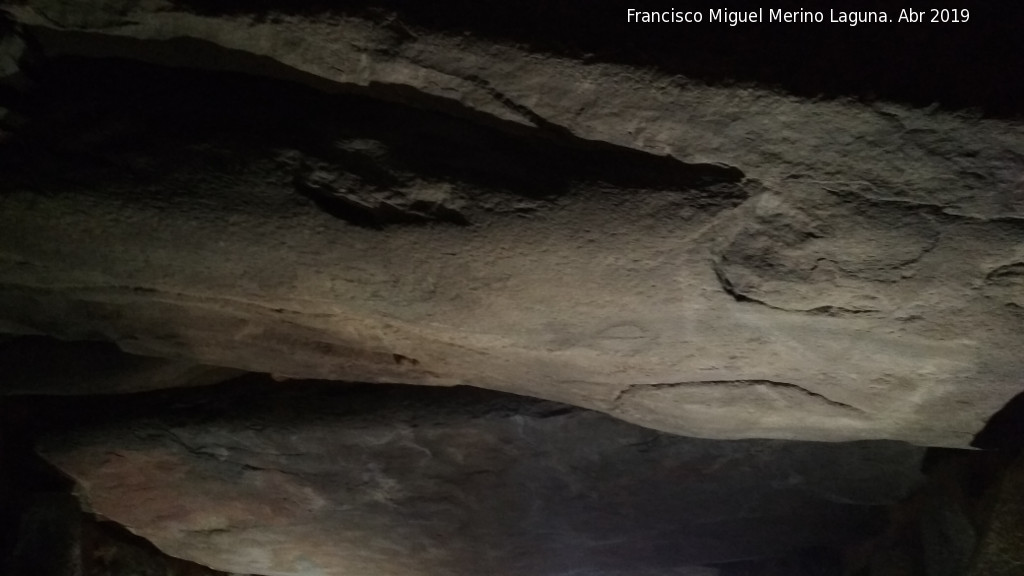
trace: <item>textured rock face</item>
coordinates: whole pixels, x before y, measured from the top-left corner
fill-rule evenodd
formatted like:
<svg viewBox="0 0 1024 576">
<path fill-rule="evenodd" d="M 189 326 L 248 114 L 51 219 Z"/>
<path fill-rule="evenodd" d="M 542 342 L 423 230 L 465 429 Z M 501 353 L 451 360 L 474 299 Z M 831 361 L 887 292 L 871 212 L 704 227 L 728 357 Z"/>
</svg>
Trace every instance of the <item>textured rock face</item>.
<svg viewBox="0 0 1024 576">
<path fill-rule="evenodd" d="M 654 69 L 533 52 L 520 46 L 404 25 L 400 14 L 200 10 L 183 3 L 35 1 L 4 5 L 41 53 L 27 122 L 5 137 L 0 164 L 5 173 L 0 226 L 0 322 L 4 331 L 113 341 L 126 350 L 189 362 L 300 377 L 442 385 L 471 384 L 590 407 L 659 430 L 716 438 L 897 439 L 932 445 L 963 446 L 1019 388 L 1024 340 L 1024 186 L 1024 130 L 1018 122 L 895 105 L 804 99 L 755 88 L 703 86 Z M 58 54 L 85 57 L 74 61 L 46 60 Z"/>
<path fill-rule="evenodd" d="M 885 505 L 903 498 L 918 482 L 922 449 L 891 441 L 838 444 L 753 440 L 726 442 L 681 438 L 630 425 L 601 414 L 552 403 L 467 388 L 437 389 L 369 385 L 352 387 L 298 382 L 289 385 L 252 383 L 207 394 L 176 395 L 150 400 L 156 409 L 53 437 L 42 444 L 43 455 L 77 481 L 82 498 L 95 513 L 123 524 L 167 552 L 223 570 L 272 575 L 548 575 L 582 573 L 604 576 L 715 576 L 718 569 L 701 565 L 782 554 L 803 546 L 843 545 L 878 529 Z M 139 412 L 122 403 L 122 413 Z"/>
<path fill-rule="evenodd" d="M 321 2 L 146 0 L 0 0 L 0 416 L 17 415 L 18 426 L 0 420 L 0 440 L 29 462 L 27 436 L 53 428 L 40 453 L 75 481 L 79 497 L 97 516 L 115 521 L 173 555 L 224 571 L 271 575 L 802 576 L 866 570 L 875 576 L 926 566 L 973 566 L 978 573 L 1016 573 L 1017 475 L 1006 475 L 985 528 L 968 512 L 966 481 L 948 483 L 964 502 L 934 496 L 884 511 L 917 486 L 924 445 L 966 446 L 992 415 L 982 446 L 1013 446 L 1024 357 L 1024 127 L 1012 69 L 962 42 L 1020 21 L 1008 12 L 977 16 L 970 27 L 878 28 L 856 39 L 826 27 L 808 35 L 819 43 L 779 42 L 771 28 L 701 29 L 608 27 L 592 5 L 582 19 L 567 0 L 546 1 L 533 17 L 505 2 L 458 0 L 444 7 L 408 0 Z M 0 557 L 15 549 L 10 566 L 61 570 L 206 573 L 207 569 L 77 531 L 73 503 L 61 495 L 68 545 L 48 556 L 47 507 L 26 507 L 24 529 L 0 521 Z M 27 494 L 45 490 L 6 465 L 0 481 Z M 1013 55 L 1024 37 L 1009 27 L 988 46 Z M 242 371 L 262 372 L 222 387 L 151 392 L 224 380 Z M 836 58 L 835 42 L 867 52 L 868 58 Z M 146 392 L 93 399 L 34 395 Z M 21 509 L 20 497 L 0 495 L 0 512 Z M 67 413 L 32 410 L 31 405 L 69 406 Z M 879 88 L 879 98 L 849 98 Z"/>
</svg>

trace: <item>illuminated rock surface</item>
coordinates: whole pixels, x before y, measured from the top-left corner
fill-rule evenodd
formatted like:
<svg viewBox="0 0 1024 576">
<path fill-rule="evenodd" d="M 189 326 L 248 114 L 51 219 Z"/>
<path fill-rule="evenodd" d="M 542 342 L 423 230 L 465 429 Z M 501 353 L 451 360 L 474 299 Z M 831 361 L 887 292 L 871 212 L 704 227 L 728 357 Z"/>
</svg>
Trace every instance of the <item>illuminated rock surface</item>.
<svg viewBox="0 0 1024 576">
<path fill-rule="evenodd" d="M 1024 346 L 1024 130 L 1014 62 L 990 56 L 1024 54 L 1018 7 L 978 11 L 971 26 L 802 28 L 797 41 L 781 27 L 631 28 L 597 8 L 550 1 L 530 12 L 503 2 L 352 1 L 342 8 L 319 2 L 0 0 L 0 402 L 32 402 L 35 396 L 118 394 L 218 383 L 244 372 L 268 373 L 278 385 L 198 389 L 190 407 L 120 413 L 83 436 L 51 437 L 43 453 L 76 480 L 84 502 L 168 552 L 224 570 L 271 574 L 628 574 L 632 576 L 772 574 L 743 564 L 819 546 L 842 551 L 878 531 L 879 510 L 913 489 L 923 446 L 964 448 L 976 438 L 987 447 L 1016 446 Z M 997 574 L 972 553 L 999 560 L 1018 519 L 996 513 L 993 530 L 963 539 L 959 562 Z M 479 387 L 522 397 L 461 389 L 350 388 L 348 382 Z"/>
<path fill-rule="evenodd" d="M 839 444 L 752 440 L 725 442 L 678 437 L 637 427 L 594 412 L 489 391 L 299 383 L 286 384 L 240 384 L 205 395 L 168 396 L 129 420 L 112 416 L 93 428 L 76 428 L 42 443 L 42 454 L 76 481 L 86 507 L 150 540 L 167 553 L 223 570 L 273 575 L 309 574 L 415 576 L 423 574 L 562 575 L 575 571 L 595 575 L 715 575 L 717 570 L 698 566 L 775 555 L 805 547 L 837 545 L 866 538 L 884 522 L 885 506 L 901 500 L 919 484 L 922 449 L 891 441 Z"/>
<path fill-rule="evenodd" d="M 4 208 L 0 215 L 0 301 L 4 330 L 113 341 L 128 351 L 290 377 L 488 387 L 589 407 L 656 429 L 711 438 L 896 439 L 931 445 L 966 446 L 988 418 L 1019 391 L 1024 339 L 1024 190 L 1021 183 L 1024 131 L 1019 122 L 889 104 L 798 98 L 763 89 L 705 86 L 651 70 L 540 53 L 472 36 L 406 30 L 398 21 L 331 12 L 192 11 L 183 4 L 38 1 L 7 7 L 41 54 L 27 123 L 6 138 Z M 154 67 L 101 56 L 170 65 Z"/>
</svg>

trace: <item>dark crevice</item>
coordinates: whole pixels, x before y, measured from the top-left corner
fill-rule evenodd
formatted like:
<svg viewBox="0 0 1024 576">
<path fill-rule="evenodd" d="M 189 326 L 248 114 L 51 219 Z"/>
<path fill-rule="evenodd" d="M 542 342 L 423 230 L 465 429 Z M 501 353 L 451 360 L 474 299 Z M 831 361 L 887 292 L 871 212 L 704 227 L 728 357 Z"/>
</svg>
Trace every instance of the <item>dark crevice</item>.
<svg viewBox="0 0 1024 576">
<path fill-rule="evenodd" d="M 706 1 L 640 6 L 567 0 L 556 2 L 511 2 L 500 0 L 455 0 L 439 5 L 413 0 L 359 0 L 341 3 L 324 0 L 175 0 L 181 8 L 209 15 L 254 15 L 258 20 L 271 21 L 279 14 L 296 14 L 319 19 L 331 13 L 363 17 L 407 31 L 421 29 L 514 44 L 532 50 L 580 59 L 585 62 L 609 62 L 649 68 L 714 85 L 755 84 L 776 87 L 799 96 L 830 98 L 845 97 L 897 101 L 922 107 L 937 103 L 945 109 L 977 108 L 992 116 L 1020 116 L 1024 110 L 1017 79 L 1024 75 L 1024 60 L 1015 56 L 1024 53 L 1024 35 L 1019 34 L 1019 23 L 1024 21 L 1024 3 L 971 3 L 968 23 L 895 23 L 851 26 L 826 23 L 835 3 L 781 0 L 770 5 L 774 8 L 823 11 L 825 24 L 755 24 L 734 26 L 707 23 L 708 8 L 726 8 L 719 2 Z M 626 8 L 653 10 L 697 10 L 706 14 L 703 24 L 626 24 Z M 894 21 L 903 7 L 881 0 L 857 3 L 856 10 L 885 10 Z M 738 11 L 769 7 L 751 0 L 735 0 L 726 7 Z M 926 8 L 965 8 L 965 2 L 937 0 Z"/>
<path fill-rule="evenodd" d="M 983 449 L 1018 450 L 1024 450 L 1024 392 L 1021 392 L 1012 399 L 989 419 L 983 428 L 972 441 L 971 446 Z"/>
<path fill-rule="evenodd" d="M 365 199 L 340 193 L 327 187 L 310 185 L 298 178 L 295 189 L 308 198 L 321 210 L 330 215 L 354 225 L 379 230 L 389 225 L 406 224 L 421 224 L 435 221 L 464 226 L 471 224 L 469 219 L 462 213 L 441 203 L 415 200 L 398 204 L 376 199 Z"/>
<path fill-rule="evenodd" d="M 56 89 L 82 89 L 97 96 L 119 96 L 122 105 L 127 96 L 144 99 L 129 108 L 135 110 L 169 94 L 187 100 L 187 112 L 200 113 L 193 106 L 198 98 L 216 110 L 201 115 L 204 122 L 226 113 L 237 129 L 254 118 L 245 112 L 264 112 L 262 120 L 250 129 L 262 136 L 279 133 L 294 134 L 296 129 L 284 130 L 282 114 L 272 115 L 267 106 L 277 99 L 277 109 L 293 103 L 312 106 L 313 110 L 295 114 L 294 121 L 321 118 L 355 120 L 360 129 L 379 124 L 386 131 L 403 125 L 412 136 L 436 135 L 436 144 L 450 144 L 462 132 L 480 133 L 498 152 L 515 153 L 535 163 L 548 152 L 556 152 L 556 158 L 541 165 L 548 170 L 565 157 L 584 168 L 579 178 L 622 186 L 674 189 L 693 183 L 738 182 L 745 176 L 738 168 L 716 164 L 691 164 L 607 142 L 584 139 L 517 104 L 476 75 L 466 79 L 531 121 L 533 128 L 477 111 L 453 100 L 438 97 L 407 86 L 372 83 L 368 86 L 340 83 L 292 68 L 271 58 L 227 48 L 199 39 L 141 40 L 74 31 L 56 31 L 45 28 L 28 29 L 56 58 L 29 68 L 44 84 L 65 83 Z M 535 154 L 522 153 L 524 147 L 536 148 Z M 419 121 L 425 124 L 421 129 L 410 128 Z M 453 121 L 456 126 L 437 126 Z M 242 107 L 232 112 L 231 104 Z M 381 122 L 394 114 L 394 120 Z M 522 147 L 513 143 L 521 138 Z M 256 104 L 260 110 L 247 109 Z M 368 112 L 372 117 L 359 119 Z"/>
<path fill-rule="evenodd" d="M 215 72 L 164 67 L 117 59 L 57 58 L 29 68 L 38 85 L 29 128 L 8 143 L 2 161 L 16 187 L 44 190 L 98 190 L 134 201 L 141 189 L 152 189 L 165 180 L 168 167 L 185 176 L 190 165 L 213 166 L 228 174 L 247 170 L 246 163 L 281 157 L 276 170 L 322 210 L 355 224 L 372 227 L 422 222 L 471 223 L 473 214 L 526 200 L 536 207 L 581 188 L 636 198 L 650 190 L 678 192 L 682 201 L 703 208 L 735 206 L 746 198 L 739 168 L 713 164 L 693 164 L 613 144 L 582 139 L 548 125 L 530 129 L 466 109 L 450 114 L 457 104 L 423 94 L 392 97 L 386 86 L 350 91 L 291 78 L 259 77 L 239 72 Z M 224 50 L 219 60 L 236 62 L 237 68 L 258 71 L 266 62 L 237 63 L 253 56 Z M 260 200 L 256 198 L 204 198 L 203 204 L 226 202 L 232 210 Z M 189 198 L 191 186 L 181 185 L 170 202 Z M 147 51 L 160 42 L 141 43 Z M 416 101 L 415 105 L 397 104 L 403 99 Z M 184 42 L 193 49 L 203 42 Z"/>
<path fill-rule="evenodd" d="M 769 380 L 722 380 L 720 381 L 695 381 L 630 385 L 618 393 L 612 402 L 616 403 L 633 394 L 648 390 L 681 389 L 688 387 L 704 386 L 735 387 L 745 388 L 762 387 L 793 390 L 831 406 L 863 414 L 864 411 L 852 405 L 837 401 L 796 384 Z"/>
<path fill-rule="evenodd" d="M 827 186 L 822 186 L 822 190 L 846 201 L 861 204 L 866 207 L 877 208 L 898 208 L 909 214 L 923 215 L 941 221 L 949 222 L 968 221 L 974 221 L 1002 223 L 1012 226 L 1019 226 L 1024 221 L 1021 217 L 1012 215 L 982 215 L 966 213 L 955 207 L 923 202 L 901 198 L 891 198 L 873 196 L 853 189 L 844 190 Z"/>
<path fill-rule="evenodd" d="M 718 281 L 723 291 L 738 302 L 746 302 L 759 304 L 770 308 L 774 307 L 762 301 L 750 297 L 738 291 L 726 274 L 719 263 L 713 261 L 712 267 Z"/>
<path fill-rule="evenodd" d="M 138 576 L 163 575 L 214 576 L 230 576 L 229 574 L 211 569 L 203 565 L 167 555 L 148 540 L 131 532 L 121 525 L 112 522 L 86 517 L 83 523 L 83 572 L 85 576 L 128 575 Z"/>
<path fill-rule="evenodd" d="M 535 413 L 534 416 L 538 418 L 549 418 L 563 416 L 579 411 L 579 409 L 569 406 L 564 406 Z"/>
<path fill-rule="evenodd" d="M 33 449 L 33 442 L 38 432 L 51 423 L 39 418 L 38 414 L 21 406 L 19 401 L 0 396 L 0 573 L 29 573 L 20 571 L 50 564 L 50 559 L 42 559 L 38 562 L 32 562 L 33 548 L 25 546 L 23 533 L 28 515 L 41 506 L 45 511 L 49 504 L 70 493 L 73 483 L 68 477 L 43 460 Z M 45 542 L 34 541 L 30 544 L 45 546 Z M 0 369 L 0 377 L 7 371 Z"/>
<path fill-rule="evenodd" d="M 986 281 L 990 283 L 1001 284 L 1024 283 L 1024 262 L 1013 262 L 1015 263 L 1000 266 L 989 272 L 986 276 Z"/>
<path fill-rule="evenodd" d="M 469 75 L 464 78 L 474 84 L 511 111 L 530 121 L 534 126 L 546 132 L 556 138 L 572 138 L 571 132 L 564 127 L 552 123 L 527 107 L 517 103 L 511 98 L 496 89 L 485 79 L 477 75 Z"/>
<path fill-rule="evenodd" d="M 842 317 L 875 314 L 880 312 L 874 309 L 854 309 L 831 305 L 825 305 L 807 309 L 788 308 L 777 306 L 745 294 L 736 288 L 722 267 L 722 263 L 713 262 L 712 267 L 721 288 L 727 294 L 737 302 L 756 304 L 774 310 L 798 313 L 815 316 Z"/>
</svg>

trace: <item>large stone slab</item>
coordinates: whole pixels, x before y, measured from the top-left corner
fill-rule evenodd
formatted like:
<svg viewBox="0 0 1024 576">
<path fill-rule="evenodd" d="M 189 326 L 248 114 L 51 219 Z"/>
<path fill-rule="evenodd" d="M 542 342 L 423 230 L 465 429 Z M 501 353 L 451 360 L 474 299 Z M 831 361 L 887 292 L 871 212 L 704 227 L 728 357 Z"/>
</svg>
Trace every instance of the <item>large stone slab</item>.
<svg viewBox="0 0 1024 576">
<path fill-rule="evenodd" d="M 225 571 L 284 576 L 558 575 L 584 573 L 596 576 L 712 576 L 718 572 L 707 564 L 787 554 L 805 546 L 844 546 L 883 528 L 886 506 L 904 497 L 919 481 L 922 449 L 896 442 L 814 443 L 760 440 L 716 441 L 678 437 L 631 425 L 592 411 L 481 390 L 297 383 L 264 385 L 252 384 L 148 398 L 145 411 L 126 399 L 119 399 L 120 419 L 107 409 L 101 423 L 48 438 L 40 447 L 45 458 L 76 480 L 80 497 L 89 509 L 152 541 L 165 552 Z"/>
<path fill-rule="evenodd" d="M 589 407 L 656 429 L 715 438 L 898 439 L 929 445 L 964 446 L 1019 389 L 1024 341 L 1024 189 L 1021 185 L 1024 129 L 1017 121 L 890 104 L 801 98 L 754 87 L 707 86 L 656 70 L 534 52 L 512 44 L 391 24 L 355 14 L 194 9 L 188 3 L 35 1 L 5 6 L 44 56 L 69 55 L 88 59 L 37 66 L 31 119 L 6 138 L 0 159 L 5 175 L 0 226 L 0 330 L 113 341 L 126 350 L 193 363 L 275 373 L 282 377 L 483 386 Z M 109 56 L 159 64 L 151 69 Z"/>
</svg>

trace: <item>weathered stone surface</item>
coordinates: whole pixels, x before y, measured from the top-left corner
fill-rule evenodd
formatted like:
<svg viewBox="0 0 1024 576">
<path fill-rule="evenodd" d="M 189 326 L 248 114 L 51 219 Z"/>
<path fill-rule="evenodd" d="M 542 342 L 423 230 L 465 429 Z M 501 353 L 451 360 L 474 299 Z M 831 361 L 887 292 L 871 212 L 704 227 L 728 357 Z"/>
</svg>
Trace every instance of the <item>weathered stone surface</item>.
<svg viewBox="0 0 1024 576">
<path fill-rule="evenodd" d="M 918 482 L 922 449 L 896 442 L 812 443 L 754 440 L 724 442 L 677 437 L 634 426 L 595 412 L 483 390 L 297 383 L 196 390 L 189 396 L 150 397 L 152 408 L 140 413 L 128 403 L 118 403 L 123 414 L 140 414 L 53 436 L 41 445 L 44 456 L 76 480 L 85 505 L 157 544 L 165 552 L 224 570 L 272 575 L 552 575 L 556 574 L 714 576 L 719 570 L 701 565 L 784 554 L 804 546 L 840 546 L 877 530 L 885 505 L 903 498 Z"/>
<path fill-rule="evenodd" d="M 186 3 L 30 1 L 4 5 L 50 56 L 119 57 L 213 72 L 208 74 L 111 62 L 40 66 L 39 104 L 30 125 L 2 149 L 6 180 L 0 222 L 0 329 L 113 341 L 126 350 L 194 362 L 300 377 L 444 385 L 471 384 L 585 406 L 660 430 L 717 438 L 898 439 L 929 445 L 966 446 L 988 417 L 1018 392 L 1024 341 L 1024 188 L 1021 181 L 1024 130 L 1019 122 L 883 103 L 804 99 L 754 87 L 705 86 L 652 69 L 531 52 L 520 46 L 329 11 L 200 10 Z"/>
<path fill-rule="evenodd" d="M 0 332 L 95 341 L 36 356 L 31 340 L 0 337 L 0 402 L 32 431 L 56 422 L 72 430 L 45 443 L 45 455 L 76 479 L 83 502 L 174 554 L 227 570 L 269 574 L 586 574 L 645 576 L 822 575 L 843 568 L 888 576 L 927 569 L 1009 574 L 1018 569 L 1015 476 L 1008 476 L 991 515 L 977 514 L 970 474 L 893 509 L 889 528 L 879 536 L 880 510 L 916 485 L 921 450 L 901 443 L 812 444 L 765 440 L 719 442 L 673 437 L 653 429 L 713 438 L 896 439 L 922 444 L 964 447 L 989 419 L 978 446 L 1015 446 L 1024 330 L 1024 132 L 1013 67 L 957 40 L 1006 25 L 1002 54 L 1023 43 L 1010 8 L 966 26 L 873 29 L 858 40 L 825 27 L 807 35 L 866 51 L 859 68 L 818 42 L 763 43 L 778 27 L 716 29 L 608 27 L 588 2 L 589 25 L 573 26 L 570 2 L 543 2 L 543 26 L 531 31 L 505 2 L 465 1 L 442 6 L 403 0 L 360 2 L 191 0 L 0 0 Z M 218 381 L 237 370 L 266 372 L 280 382 L 135 398 L 14 397 L 10 394 L 123 392 Z M 470 384 L 597 409 L 619 419 L 558 404 L 475 391 L 287 382 L 308 377 L 448 386 Z M 111 551 L 83 569 L 207 573 L 151 555 Z M 97 405 L 103 406 L 97 427 L 71 426 Z M 67 401 L 65 416 L 21 407 Z M 802 76 L 816 61 L 831 69 L 816 79 Z M 18 510 L 18 496 L 2 496 L 0 510 Z M 16 539 L 1 522 L 0 552 Z M 0 483 L 13 486 L 17 475 L 0 469 Z M 885 52 L 872 36 L 907 50 Z"/>
</svg>

